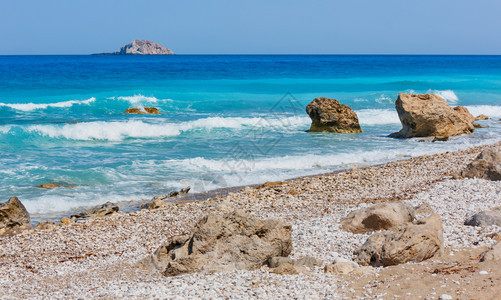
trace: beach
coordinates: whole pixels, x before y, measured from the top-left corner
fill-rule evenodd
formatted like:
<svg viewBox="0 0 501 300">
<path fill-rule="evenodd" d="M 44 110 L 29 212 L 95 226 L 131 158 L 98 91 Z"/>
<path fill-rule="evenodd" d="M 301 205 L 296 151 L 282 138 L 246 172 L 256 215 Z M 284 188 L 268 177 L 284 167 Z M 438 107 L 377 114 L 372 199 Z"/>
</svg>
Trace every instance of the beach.
<svg viewBox="0 0 501 300">
<path fill-rule="evenodd" d="M 454 175 L 461 171 L 483 150 L 488 148 L 501 149 L 501 143 L 494 144 L 395 161 L 375 166 L 358 165 L 342 172 L 304 177 L 289 181 L 269 182 L 205 200 L 173 203 L 158 209 L 145 209 L 128 213 L 119 212 L 106 216 L 72 222 L 68 225 L 56 224 L 53 228 L 27 230 L 17 235 L 0 237 L 0 296 L 5 299 L 24 298 L 98 298 L 107 299 L 130 298 L 225 298 L 238 299 L 271 297 L 308 299 L 329 298 L 340 299 L 367 298 L 436 299 L 445 294 L 458 299 L 494 299 L 499 291 L 501 280 L 500 262 L 479 262 L 481 253 L 496 242 L 492 237 L 501 228 L 494 226 L 483 228 L 464 225 L 465 219 L 477 212 L 499 206 L 501 199 L 501 182 L 481 179 L 454 179 Z M 240 209 L 260 219 L 277 218 L 292 225 L 293 258 L 311 256 L 323 260 L 323 265 L 330 263 L 338 256 L 352 261 L 354 252 L 372 233 L 355 234 L 341 230 L 339 226 L 340 220 L 353 210 L 389 201 L 404 201 L 414 206 L 427 202 L 442 219 L 444 230 L 444 253 L 422 262 L 375 268 L 363 275 L 341 275 L 324 273 L 323 266 L 295 275 L 273 274 L 266 265 L 255 271 L 238 271 L 209 274 L 187 274 L 168 278 L 159 273 L 137 267 L 137 263 L 173 237 L 188 234 L 196 222 L 203 216 L 213 212 L 217 214 L 221 203 Z"/>
</svg>

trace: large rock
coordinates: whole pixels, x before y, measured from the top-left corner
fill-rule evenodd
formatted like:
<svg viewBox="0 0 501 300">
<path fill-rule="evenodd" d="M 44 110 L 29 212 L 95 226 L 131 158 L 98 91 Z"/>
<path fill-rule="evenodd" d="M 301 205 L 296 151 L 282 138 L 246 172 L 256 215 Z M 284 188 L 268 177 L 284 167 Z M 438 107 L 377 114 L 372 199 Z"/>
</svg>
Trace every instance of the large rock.
<svg viewBox="0 0 501 300">
<path fill-rule="evenodd" d="M 485 227 L 493 225 L 500 226 L 501 226 L 501 207 L 497 207 L 489 211 L 484 211 L 477 213 L 471 217 L 466 220 L 464 224 L 466 225 L 473 226 Z"/>
<path fill-rule="evenodd" d="M 29 214 L 24 206 L 17 197 L 12 197 L 6 202 L 0 204 L 0 235 L 14 233 L 31 228 L 31 222 Z"/>
<path fill-rule="evenodd" d="M 379 230 L 385 230 L 399 225 L 404 223 L 413 221 L 414 217 L 413 208 L 401 201 L 394 202 L 389 202 L 375 205 L 371 207 L 357 210 L 352 212 L 341 221 L 341 229 L 354 233 L 362 233 Z"/>
<path fill-rule="evenodd" d="M 159 270 L 166 276 L 173 276 L 185 273 L 200 272 L 204 273 L 221 272 L 235 270 L 250 270 L 259 268 L 274 257 L 286 257 L 292 252 L 291 226 L 286 224 L 279 220 L 268 219 L 262 220 L 252 217 L 240 210 L 234 210 L 223 215 L 210 214 L 200 219 L 188 237 L 176 237 L 167 244 L 160 247 L 151 255 L 139 263 L 140 267 L 152 268 Z"/>
<path fill-rule="evenodd" d="M 479 178 L 497 181 L 501 180 L 501 153 L 494 149 L 486 149 L 479 154 L 460 174 L 460 177 L 467 178 Z"/>
<path fill-rule="evenodd" d="M 446 137 L 472 133 L 475 129 L 473 125 L 474 118 L 465 107 L 458 106 L 454 108 L 450 107 L 444 99 L 434 94 L 410 94 L 400 93 L 395 104 L 402 125 L 402 129 L 398 132 L 390 135 L 391 137 L 402 138 L 437 136 Z"/>
<path fill-rule="evenodd" d="M 440 216 L 435 213 L 430 216 L 410 223 L 406 223 L 382 233 L 377 233 L 368 238 L 361 248 L 355 252 L 356 260 L 360 265 L 387 266 L 395 265 L 405 263 L 410 261 L 417 262 L 423 261 L 432 257 L 438 253 L 441 253 L 443 248 L 443 228 Z"/>
<path fill-rule="evenodd" d="M 312 120 L 312 122 L 309 132 L 322 132 L 345 133 L 357 133 L 362 132 L 359 123 L 357 114 L 348 106 L 343 104 L 340 104 L 338 100 L 322 97 L 320 97 L 315 99 L 306 106 L 306 111 Z"/>
<path fill-rule="evenodd" d="M 128 44 L 124 46 L 118 52 L 114 52 L 111 54 L 120 55 L 170 55 L 174 54 L 172 50 L 164 47 L 157 43 L 146 40 L 133 40 L 132 43 Z"/>
<path fill-rule="evenodd" d="M 70 217 L 81 218 L 85 218 L 94 217 L 105 216 L 119 211 L 119 206 L 114 203 L 110 202 L 106 202 L 105 204 L 95 206 L 79 214 L 73 215 Z"/>
</svg>

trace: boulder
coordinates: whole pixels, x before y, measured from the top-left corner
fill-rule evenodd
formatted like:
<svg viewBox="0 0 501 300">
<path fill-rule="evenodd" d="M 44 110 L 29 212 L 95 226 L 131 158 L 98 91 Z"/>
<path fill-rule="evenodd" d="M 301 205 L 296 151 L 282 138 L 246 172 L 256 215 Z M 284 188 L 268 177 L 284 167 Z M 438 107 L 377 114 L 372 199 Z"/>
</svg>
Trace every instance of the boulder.
<svg viewBox="0 0 501 300">
<path fill-rule="evenodd" d="M 31 222 L 30 217 L 25 207 L 17 197 L 12 197 L 6 202 L 0 204 L 0 235 L 4 234 L 8 234 L 15 233 L 31 228 Z"/>
<path fill-rule="evenodd" d="M 160 114 L 160 112 L 157 108 L 153 107 L 144 107 L 144 111 L 141 110 L 137 108 L 130 108 L 126 109 L 125 113 L 128 114 Z"/>
<path fill-rule="evenodd" d="M 143 210 L 144 208 L 148 209 L 157 209 L 162 207 L 166 207 L 168 205 L 161 199 L 156 199 L 154 198 L 151 202 L 144 204 L 141 207 Z"/>
<path fill-rule="evenodd" d="M 430 215 L 434 213 L 434 212 L 431 206 L 427 202 L 423 202 L 423 203 L 415 207 L 414 208 L 414 215 Z"/>
<path fill-rule="evenodd" d="M 251 270 L 259 268 L 274 257 L 286 257 L 292 252 L 291 225 L 286 224 L 279 220 L 270 219 L 262 220 L 250 216 L 240 210 L 233 210 L 222 215 L 214 213 L 208 215 L 199 220 L 189 236 L 173 238 L 169 243 L 160 247 L 151 255 L 141 261 L 138 265 L 139 267 L 159 270 L 166 276 L 173 276 L 181 274 L 197 272 L 204 273 L 220 272 L 236 270 Z"/>
<path fill-rule="evenodd" d="M 475 130 L 473 124 L 474 118 L 465 107 L 458 106 L 454 108 L 450 107 L 444 99 L 434 94 L 410 94 L 400 93 L 395 104 L 402 125 L 402 129 L 398 132 L 390 135 L 391 137 L 402 138 L 437 136 L 445 137 L 471 133 Z"/>
<path fill-rule="evenodd" d="M 96 217 L 108 215 L 119 211 L 119 207 L 115 203 L 107 202 L 105 204 L 99 205 L 96 206 L 91 208 L 86 211 L 79 214 L 73 215 L 71 217 L 79 218 L 83 218 Z"/>
<path fill-rule="evenodd" d="M 465 221 L 464 225 L 472 226 L 485 227 L 493 225 L 500 226 L 501 226 L 501 207 L 497 207 L 489 211 L 484 211 L 477 213 Z"/>
<path fill-rule="evenodd" d="M 410 261 L 417 262 L 423 261 L 441 253 L 443 249 L 443 231 L 442 222 L 439 215 L 433 214 L 426 218 L 403 224 L 384 232 L 377 233 L 369 237 L 365 243 L 355 252 L 356 260 L 360 265 L 385 266 L 390 266 L 405 263 Z"/>
<path fill-rule="evenodd" d="M 345 218 L 341 220 L 341 229 L 354 233 L 364 233 L 379 230 L 383 230 L 391 228 L 407 222 L 410 222 L 414 220 L 414 215 L 413 208 L 405 203 L 400 201 L 396 201 L 394 202 L 390 202 L 378 204 L 368 208 L 356 210 L 348 214 Z"/>
<path fill-rule="evenodd" d="M 486 149 L 479 154 L 466 168 L 466 169 L 461 172 L 459 177 L 466 178 L 479 178 L 497 181 L 501 180 L 501 153 L 494 149 Z"/>
<path fill-rule="evenodd" d="M 483 253 L 481 260 L 482 261 L 501 261 L 501 242 L 498 242 L 490 248 L 490 249 Z"/>
<path fill-rule="evenodd" d="M 487 115 L 481 114 L 475 117 L 475 121 L 484 120 L 488 120 L 489 118 Z"/>
<path fill-rule="evenodd" d="M 350 263 L 346 262 L 338 262 L 340 263 L 332 264 L 327 264 L 324 268 L 324 272 L 327 273 L 342 274 L 346 274 L 351 273 L 354 269 L 354 268 Z"/>
<path fill-rule="evenodd" d="M 357 114 L 348 106 L 343 104 L 340 104 L 338 100 L 322 97 L 320 97 L 315 99 L 306 106 L 306 111 L 312 120 L 312 122 L 309 132 L 322 132 L 345 133 L 358 133 L 362 132 L 359 123 Z"/>
</svg>

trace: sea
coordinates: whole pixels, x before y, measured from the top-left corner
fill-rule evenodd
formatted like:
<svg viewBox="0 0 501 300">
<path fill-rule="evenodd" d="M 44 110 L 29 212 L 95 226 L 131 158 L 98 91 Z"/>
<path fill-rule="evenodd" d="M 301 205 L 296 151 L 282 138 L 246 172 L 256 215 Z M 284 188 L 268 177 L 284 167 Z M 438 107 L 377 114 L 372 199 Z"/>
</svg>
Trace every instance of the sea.
<svg viewBox="0 0 501 300">
<path fill-rule="evenodd" d="M 334 171 L 364 165 L 371 165 L 428 154 L 450 151 L 501 141 L 501 56 L 285 55 L 181 55 L 159 56 L 73 56 L 0 56 L 0 203 L 15 195 L 22 201 L 34 220 L 49 219 L 110 201 L 120 203 L 150 199 L 155 196 L 190 186 L 193 194 L 220 188 L 254 184 Z M 492 119 L 478 122 L 491 128 L 476 129 L 473 134 L 454 137 L 446 142 L 419 142 L 419 138 L 393 139 L 387 135 L 400 130 L 401 126 L 394 103 L 399 93 L 434 93 L 442 97 L 452 106 L 465 105 L 473 115 L 486 114 Z M 310 120 L 304 107 L 315 98 L 320 96 L 334 98 L 354 109 L 358 116 L 364 133 L 354 134 L 309 133 Z M 132 108 L 157 107 L 162 114 L 125 114 L 126 109 Z M 71 188 L 40 189 L 38 185 L 51 182 Z"/>
</svg>

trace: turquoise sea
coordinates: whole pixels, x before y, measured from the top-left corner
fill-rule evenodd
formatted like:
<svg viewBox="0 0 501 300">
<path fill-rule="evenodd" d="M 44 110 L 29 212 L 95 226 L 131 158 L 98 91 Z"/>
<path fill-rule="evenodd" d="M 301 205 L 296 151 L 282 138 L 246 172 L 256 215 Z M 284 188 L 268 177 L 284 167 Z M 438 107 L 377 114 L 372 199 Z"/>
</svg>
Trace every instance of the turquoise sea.
<svg viewBox="0 0 501 300">
<path fill-rule="evenodd" d="M 384 56 L 304 55 L 175 55 L 171 56 L 0 56 L 0 202 L 17 195 L 35 219 L 48 218 L 108 201 L 117 202 L 145 199 L 188 186 L 196 193 L 222 187 L 252 184 L 332 171 L 360 164 L 374 164 L 407 157 L 459 149 L 501 140 L 501 125 L 496 123 L 501 117 L 501 56 Z M 449 142 L 419 143 L 417 139 L 399 140 L 386 136 L 402 128 L 393 105 L 399 92 L 418 93 L 436 93 L 453 105 L 465 105 L 474 115 L 485 114 L 494 119 L 480 122 L 492 128 L 476 130 L 473 135 L 454 137 Z M 332 97 L 350 106 L 357 112 L 364 133 L 359 134 L 314 134 L 305 132 L 311 124 L 304 107 L 318 96 Z M 125 115 L 126 108 L 158 107 L 162 115 Z M 50 182 L 77 187 L 71 188 L 40 189 L 35 186 Z"/>
</svg>

